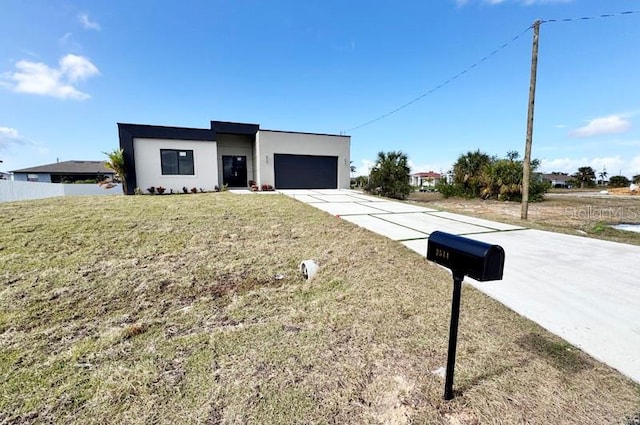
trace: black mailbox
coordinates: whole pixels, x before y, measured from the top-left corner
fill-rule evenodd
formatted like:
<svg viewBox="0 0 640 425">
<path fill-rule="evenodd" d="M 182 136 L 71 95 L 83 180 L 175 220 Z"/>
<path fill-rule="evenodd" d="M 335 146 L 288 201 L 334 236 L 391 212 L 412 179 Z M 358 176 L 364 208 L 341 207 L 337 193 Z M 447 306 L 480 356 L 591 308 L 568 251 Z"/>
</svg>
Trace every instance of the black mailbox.
<svg viewBox="0 0 640 425">
<path fill-rule="evenodd" d="M 453 386 L 461 292 L 461 287 L 464 276 L 469 276 L 479 281 L 502 280 L 505 257 L 504 249 L 497 245 L 493 245 L 459 236 L 438 231 L 434 231 L 428 238 L 427 259 L 446 267 L 452 271 L 454 284 L 452 302 L 452 309 L 444 395 L 444 400 L 450 400 L 454 397 Z"/>
<path fill-rule="evenodd" d="M 502 280 L 505 256 L 502 247 L 435 230 L 430 236 L 428 242 L 427 259 L 450 269 L 461 278 L 466 275 L 480 281 Z"/>
</svg>

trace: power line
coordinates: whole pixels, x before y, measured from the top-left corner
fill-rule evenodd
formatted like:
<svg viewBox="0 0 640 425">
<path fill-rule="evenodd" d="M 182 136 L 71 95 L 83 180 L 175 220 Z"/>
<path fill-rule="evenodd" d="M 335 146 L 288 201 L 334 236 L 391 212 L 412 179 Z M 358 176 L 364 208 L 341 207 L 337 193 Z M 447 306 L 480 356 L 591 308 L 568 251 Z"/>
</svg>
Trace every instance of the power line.
<svg viewBox="0 0 640 425">
<path fill-rule="evenodd" d="M 404 109 L 452 82 L 478 66 L 505 48 L 512 44 L 526 33 L 533 28 L 533 24 L 525 30 L 484 57 L 477 62 L 435 87 L 404 104 L 396 108 L 373 119 L 348 129 L 340 132 L 342 134 L 354 131 L 379 121 Z M 633 10 L 623 12 L 572 18 L 552 19 L 540 20 L 540 24 L 551 23 L 563 23 L 577 21 L 581 21 L 603 19 L 625 16 L 635 14 L 639 14 L 640 10 Z"/>
<path fill-rule="evenodd" d="M 625 16 L 633 14 L 637 14 L 640 13 L 640 10 L 631 10 L 633 11 L 628 11 L 616 13 L 596 15 L 583 17 L 569 18 L 555 19 L 541 20 L 541 23 L 561 23 L 566 22 L 581 21 L 603 19 L 617 17 Z"/>
<path fill-rule="evenodd" d="M 475 68 L 505 48 L 512 44 L 530 30 L 534 26 L 529 26 L 529 27 L 514 37 L 510 40 L 494 50 L 490 53 L 472 65 L 461 71 L 437 86 L 434 87 L 428 91 L 418 96 L 406 103 L 392 110 L 373 119 L 356 126 L 340 132 L 344 134 L 361 128 L 376 122 L 396 113 L 429 95 L 447 85 Z"/>
</svg>

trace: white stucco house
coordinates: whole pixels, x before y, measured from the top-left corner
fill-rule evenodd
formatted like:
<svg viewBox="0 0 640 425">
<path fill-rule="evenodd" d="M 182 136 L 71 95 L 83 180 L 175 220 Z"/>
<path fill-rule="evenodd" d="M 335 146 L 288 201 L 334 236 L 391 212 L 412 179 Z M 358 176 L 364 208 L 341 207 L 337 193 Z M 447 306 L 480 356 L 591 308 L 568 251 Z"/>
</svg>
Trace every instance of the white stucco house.
<svg viewBox="0 0 640 425">
<path fill-rule="evenodd" d="M 425 188 L 434 188 L 440 181 L 443 178 L 441 174 L 431 171 L 427 172 L 421 172 L 415 173 L 410 175 L 410 183 L 411 185 L 420 189 Z"/>
<path fill-rule="evenodd" d="M 215 187 L 246 188 L 251 180 L 259 186 L 270 185 L 277 189 L 325 189 L 350 188 L 350 136 L 267 130 L 260 129 L 258 124 L 212 121 L 210 127 L 205 129 L 118 123 L 120 147 L 124 150 L 128 193 L 133 194 L 136 187 L 142 190 L 152 186 L 159 186 L 179 192 L 184 187 L 211 190 Z"/>
</svg>

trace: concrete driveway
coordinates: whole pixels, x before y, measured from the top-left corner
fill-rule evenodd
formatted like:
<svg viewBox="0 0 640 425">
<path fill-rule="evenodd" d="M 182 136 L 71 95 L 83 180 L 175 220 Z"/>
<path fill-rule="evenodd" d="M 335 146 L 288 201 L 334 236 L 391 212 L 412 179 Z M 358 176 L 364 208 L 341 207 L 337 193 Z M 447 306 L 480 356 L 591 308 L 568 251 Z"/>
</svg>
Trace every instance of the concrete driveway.
<svg viewBox="0 0 640 425">
<path fill-rule="evenodd" d="M 403 244 L 421 255 L 426 256 L 427 238 L 432 231 L 439 230 L 499 245 L 505 249 L 506 255 L 503 281 L 479 282 L 469 278 L 465 281 L 520 314 L 530 319 L 634 380 L 640 384 L 640 280 L 636 274 L 640 260 L 640 247 L 636 246 L 530 229 L 431 209 L 364 195 L 358 192 L 343 190 L 282 190 L 281 193 Z"/>
</svg>

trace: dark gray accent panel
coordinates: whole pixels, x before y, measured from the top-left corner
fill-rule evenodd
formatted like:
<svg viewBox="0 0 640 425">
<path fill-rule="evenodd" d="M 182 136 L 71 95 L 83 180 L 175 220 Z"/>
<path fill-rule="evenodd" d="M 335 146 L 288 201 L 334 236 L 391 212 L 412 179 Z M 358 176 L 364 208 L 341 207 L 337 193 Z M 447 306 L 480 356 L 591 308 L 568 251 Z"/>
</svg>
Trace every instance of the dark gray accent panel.
<svg viewBox="0 0 640 425">
<path fill-rule="evenodd" d="M 248 135 L 255 135 L 259 129 L 259 125 L 257 124 L 240 123 L 232 122 L 215 121 L 211 121 L 211 130 L 218 134 L 225 134 Z"/>
</svg>

